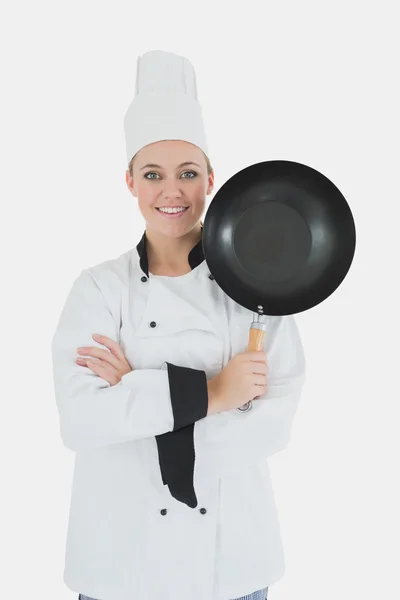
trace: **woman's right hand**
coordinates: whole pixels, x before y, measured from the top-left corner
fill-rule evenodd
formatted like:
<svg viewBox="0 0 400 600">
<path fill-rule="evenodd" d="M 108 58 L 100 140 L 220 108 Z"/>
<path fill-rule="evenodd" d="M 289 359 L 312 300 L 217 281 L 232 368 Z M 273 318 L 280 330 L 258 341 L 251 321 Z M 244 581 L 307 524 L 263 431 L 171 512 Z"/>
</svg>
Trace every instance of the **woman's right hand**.
<svg viewBox="0 0 400 600">
<path fill-rule="evenodd" d="M 241 407 L 249 401 L 255 399 L 259 396 L 263 395 L 266 389 L 268 369 L 266 351 L 253 351 L 251 352 L 243 352 L 234 356 L 217 376 L 208 381 L 208 391 L 209 397 L 208 414 L 212 414 Z"/>
</svg>

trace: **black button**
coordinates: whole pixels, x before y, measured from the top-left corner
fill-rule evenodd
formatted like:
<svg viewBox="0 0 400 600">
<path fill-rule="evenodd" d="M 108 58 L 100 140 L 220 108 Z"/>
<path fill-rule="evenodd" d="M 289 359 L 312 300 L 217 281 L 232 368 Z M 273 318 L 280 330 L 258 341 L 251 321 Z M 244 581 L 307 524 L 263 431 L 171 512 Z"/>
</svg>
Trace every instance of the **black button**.
<svg viewBox="0 0 400 600">
<path fill-rule="evenodd" d="M 207 512 L 206 508 L 201 508 L 200 511 L 201 514 L 206 514 Z"/>
<path fill-rule="evenodd" d="M 146 276 L 142 276 L 141 279 L 142 282 L 147 282 L 147 277 Z"/>
<path fill-rule="evenodd" d="M 165 516 L 167 513 L 167 509 L 163 509 L 160 511 L 161 515 Z"/>
<path fill-rule="evenodd" d="M 152 328 L 156 327 L 156 323 L 157 322 L 154 321 L 150 322 L 150 327 L 152 327 Z"/>
<path fill-rule="evenodd" d="M 214 276 L 211 274 L 209 274 L 209 278 L 210 280 L 214 280 Z"/>
</svg>

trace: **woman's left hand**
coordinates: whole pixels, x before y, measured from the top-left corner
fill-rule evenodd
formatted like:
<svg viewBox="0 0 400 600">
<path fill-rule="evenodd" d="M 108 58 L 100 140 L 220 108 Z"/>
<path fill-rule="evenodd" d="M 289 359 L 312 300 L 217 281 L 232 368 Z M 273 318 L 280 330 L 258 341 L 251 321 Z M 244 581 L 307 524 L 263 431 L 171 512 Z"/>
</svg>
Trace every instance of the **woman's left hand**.
<svg viewBox="0 0 400 600">
<path fill-rule="evenodd" d="M 133 370 L 124 355 L 121 347 L 117 342 L 106 336 L 94 334 L 92 337 L 99 343 L 105 346 L 110 351 L 95 347 L 86 346 L 77 348 L 77 353 L 82 355 L 89 356 L 89 358 L 82 358 L 80 357 L 76 359 L 77 365 L 86 366 L 103 379 L 114 385 L 120 382 L 123 375 Z M 92 361 L 92 357 L 96 359 Z"/>
</svg>

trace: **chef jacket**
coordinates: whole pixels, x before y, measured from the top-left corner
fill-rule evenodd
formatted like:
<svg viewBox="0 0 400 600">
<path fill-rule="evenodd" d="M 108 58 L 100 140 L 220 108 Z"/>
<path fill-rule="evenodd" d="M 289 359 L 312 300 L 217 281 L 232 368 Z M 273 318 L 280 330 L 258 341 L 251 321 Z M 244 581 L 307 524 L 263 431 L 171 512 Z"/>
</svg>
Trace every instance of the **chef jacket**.
<svg viewBox="0 0 400 600">
<path fill-rule="evenodd" d="M 207 416 L 207 380 L 216 376 L 234 355 L 247 350 L 251 313 L 224 294 L 210 273 L 199 241 L 187 256 L 191 271 L 176 278 L 149 273 L 145 232 L 137 246 L 115 258 L 81 271 L 74 281 L 66 299 L 52 341 L 53 375 L 62 442 L 75 456 L 63 580 L 69 589 L 100 600 L 230 600 L 271 585 L 283 576 L 285 567 L 281 535 L 267 459 L 287 446 L 305 378 L 305 356 L 294 316 L 266 316 L 265 348 L 269 367 L 267 391 L 244 412 L 234 409 Z M 114 386 L 87 368 L 76 363 L 78 346 L 104 346 L 91 338 L 95 332 L 118 341 L 132 369 Z"/>
</svg>

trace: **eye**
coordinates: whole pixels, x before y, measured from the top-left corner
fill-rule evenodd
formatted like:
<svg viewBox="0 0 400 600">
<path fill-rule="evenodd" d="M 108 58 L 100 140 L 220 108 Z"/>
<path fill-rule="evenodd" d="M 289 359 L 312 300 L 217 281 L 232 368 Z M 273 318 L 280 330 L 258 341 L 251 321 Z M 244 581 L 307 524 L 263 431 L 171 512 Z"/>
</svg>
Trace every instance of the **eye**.
<svg viewBox="0 0 400 600">
<path fill-rule="evenodd" d="M 144 177 L 150 179 L 154 179 L 152 178 L 148 178 L 148 175 L 158 175 L 157 173 L 153 172 L 149 172 L 145 174 Z"/>
<path fill-rule="evenodd" d="M 192 178 L 196 177 L 197 173 L 193 171 L 185 171 L 185 172 L 181 174 L 184 175 L 185 173 L 189 173 L 194 177 L 190 177 L 188 178 Z"/>
</svg>

